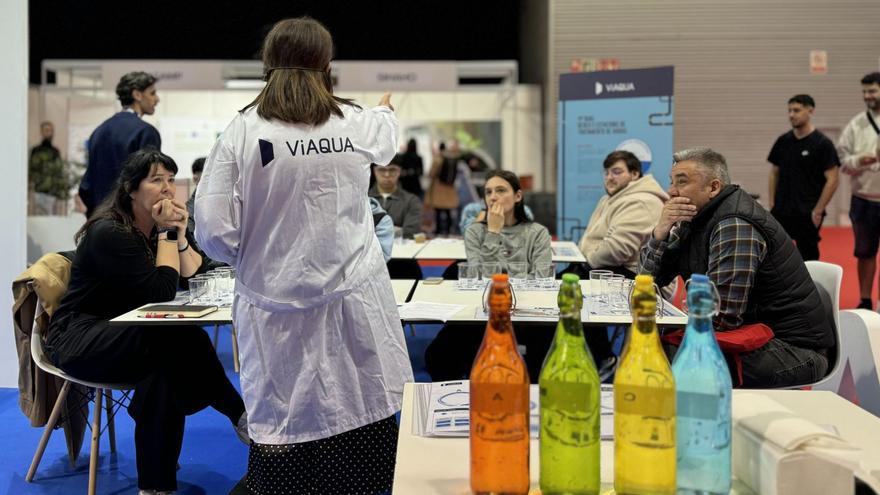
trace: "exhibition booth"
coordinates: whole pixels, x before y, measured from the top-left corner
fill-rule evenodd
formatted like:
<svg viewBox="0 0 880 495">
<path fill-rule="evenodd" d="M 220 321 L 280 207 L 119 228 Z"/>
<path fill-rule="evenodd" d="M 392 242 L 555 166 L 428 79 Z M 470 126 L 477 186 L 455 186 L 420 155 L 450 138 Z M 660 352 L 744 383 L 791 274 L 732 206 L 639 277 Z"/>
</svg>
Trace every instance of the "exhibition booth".
<svg viewBox="0 0 880 495">
<path fill-rule="evenodd" d="M 420 62 L 358 62 L 334 61 L 332 65 L 335 93 L 365 106 L 374 106 L 385 91 L 392 91 L 392 101 L 400 123 L 400 145 L 414 138 L 427 171 L 439 143 L 455 140 L 465 149 L 473 150 L 489 167 L 502 167 L 523 176 L 531 176 L 534 190 L 544 190 L 541 87 L 518 83 L 518 67 L 516 61 Z M 262 87 L 262 64 L 258 61 L 131 61 L 45 60 L 42 65 L 42 84 L 30 92 L 29 127 L 35 135 L 44 120 L 55 123 L 55 144 L 74 169 L 85 164 L 86 142 L 94 128 L 120 108 L 113 89 L 120 76 L 128 71 L 143 70 L 157 75 L 159 102 L 155 114 L 143 117 L 160 131 L 163 151 L 173 157 L 179 166 L 178 179 L 189 179 L 191 175 L 189 166 L 195 158 L 208 155 L 216 139 L 237 112 L 253 100 Z M 33 216 L 28 218 L 28 260 L 33 261 L 46 252 L 73 249 L 72 236 L 82 223 L 82 214 L 74 211 L 72 199 L 61 216 Z M 178 194 L 185 197 L 191 192 L 190 181 L 184 180 Z"/>
</svg>

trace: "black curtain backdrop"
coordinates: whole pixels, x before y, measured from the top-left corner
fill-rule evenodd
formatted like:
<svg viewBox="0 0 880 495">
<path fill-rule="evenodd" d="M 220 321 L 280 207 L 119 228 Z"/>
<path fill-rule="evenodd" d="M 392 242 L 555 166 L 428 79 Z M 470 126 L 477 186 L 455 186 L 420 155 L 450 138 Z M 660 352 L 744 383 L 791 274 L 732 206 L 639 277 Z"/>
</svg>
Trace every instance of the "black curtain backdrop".
<svg viewBox="0 0 880 495">
<path fill-rule="evenodd" d="M 540 0 L 373 0 L 275 1 L 221 0 L 210 2 L 184 0 L 135 2 L 96 0 L 29 0 L 30 54 L 30 81 L 40 83 L 40 61 L 46 59 L 258 59 L 261 41 L 273 24 L 283 18 L 309 15 L 325 24 L 335 38 L 337 60 L 490 60 L 519 58 L 519 1 L 544 1 Z"/>
</svg>

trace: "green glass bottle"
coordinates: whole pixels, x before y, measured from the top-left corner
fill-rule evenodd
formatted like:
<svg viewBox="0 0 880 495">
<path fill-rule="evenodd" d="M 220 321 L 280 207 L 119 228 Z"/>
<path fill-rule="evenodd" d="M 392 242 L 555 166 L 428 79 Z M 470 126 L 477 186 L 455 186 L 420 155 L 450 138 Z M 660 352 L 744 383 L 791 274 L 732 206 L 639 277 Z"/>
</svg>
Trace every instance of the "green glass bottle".
<svg viewBox="0 0 880 495">
<path fill-rule="evenodd" d="M 582 294 L 577 275 L 565 274 L 558 295 L 559 321 L 553 342 L 545 360 L 539 377 L 540 399 L 540 487 L 543 494 L 570 494 L 575 495 L 598 494 L 600 489 L 600 382 L 596 366 L 586 344 L 581 323 Z"/>
</svg>

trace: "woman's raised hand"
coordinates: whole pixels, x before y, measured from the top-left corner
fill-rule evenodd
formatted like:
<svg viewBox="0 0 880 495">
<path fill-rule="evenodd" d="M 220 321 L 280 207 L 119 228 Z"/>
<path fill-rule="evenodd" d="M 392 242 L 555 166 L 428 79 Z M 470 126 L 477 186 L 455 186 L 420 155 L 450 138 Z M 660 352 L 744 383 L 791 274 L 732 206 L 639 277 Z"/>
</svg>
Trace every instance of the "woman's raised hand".
<svg viewBox="0 0 880 495">
<path fill-rule="evenodd" d="M 505 216 L 503 208 L 498 202 L 488 208 L 487 213 L 487 227 L 490 232 L 496 233 L 500 233 L 505 223 Z"/>
<path fill-rule="evenodd" d="M 381 98 L 379 104 L 379 106 L 385 106 L 389 108 L 393 111 L 394 111 L 394 107 L 392 105 L 390 100 L 391 96 L 391 92 L 386 92 Z"/>
<path fill-rule="evenodd" d="M 174 227 L 181 231 L 185 231 L 188 217 L 188 213 L 185 206 L 178 201 L 170 199 L 162 199 L 153 205 L 152 210 L 152 216 L 158 227 L 166 228 L 169 227 Z"/>
</svg>

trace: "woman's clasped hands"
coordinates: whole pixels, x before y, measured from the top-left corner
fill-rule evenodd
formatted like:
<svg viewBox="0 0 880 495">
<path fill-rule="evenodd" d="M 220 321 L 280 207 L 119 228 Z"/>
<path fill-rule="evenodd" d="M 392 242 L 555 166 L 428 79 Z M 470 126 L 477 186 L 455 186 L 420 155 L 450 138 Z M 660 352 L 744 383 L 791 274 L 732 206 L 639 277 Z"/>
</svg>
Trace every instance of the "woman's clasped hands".
<svg viewBox="0 0 880 495">
<path fill-rule="evenodd" d="M 152 216 L 158 227 L 174 227 L 180 232 L 185 232 L 188 218 L 188 212 L 184 204 L 174 199 L 162 199 L 153 205 L 152 210 Z"/>
</svg>

